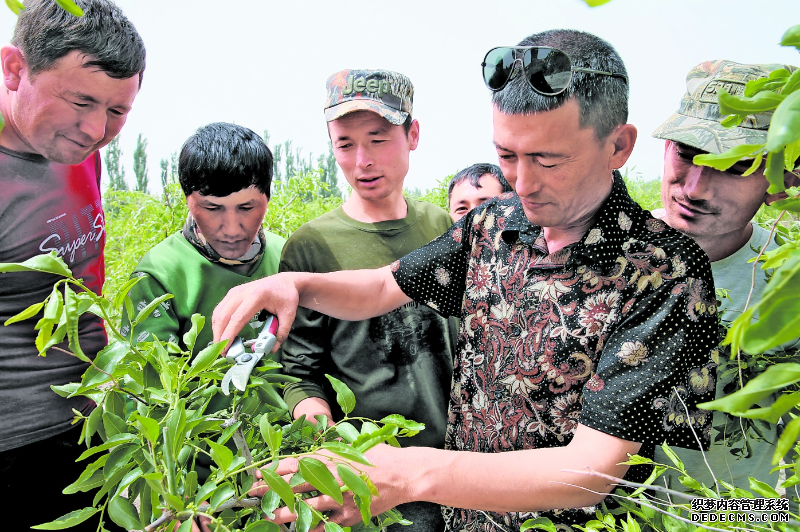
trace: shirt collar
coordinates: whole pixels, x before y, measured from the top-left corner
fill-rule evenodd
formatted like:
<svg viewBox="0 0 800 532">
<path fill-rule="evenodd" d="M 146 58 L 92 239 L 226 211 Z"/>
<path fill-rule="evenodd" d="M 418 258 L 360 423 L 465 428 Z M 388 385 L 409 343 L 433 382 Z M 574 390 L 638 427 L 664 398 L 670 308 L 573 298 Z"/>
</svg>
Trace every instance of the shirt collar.
<svg viewBox="0 0 800 532">
<path fill-rule="evenodd" d="M 613 174 L 613 183 L 610 195 L 600 208 L 594 224 L 579 241 L 564 248 L 570 255 L 579 254 L 600 265 L 613 264 L 623 253 L 623 245 L 635 234 L 640 234 L 639 229 L 643 228 L 646 217 L 641 207 L 633 201 L 619 172 L 615 170 Z M 546 249 L 542 246 L 543 238 L 541 227 L 533 224 L 526 217 L 519 198 L 515 193 L 506 198 L 504 194 L 497 207 L 514 207 L 507 217 L 503 232 L 505 241 L 512 243 L 517 238 L 524 244 L 546 253 Z M 553 264 L 563 263 L 560 257 L 556 257 L 561 251 L 549 258 Z"/>
</svg>

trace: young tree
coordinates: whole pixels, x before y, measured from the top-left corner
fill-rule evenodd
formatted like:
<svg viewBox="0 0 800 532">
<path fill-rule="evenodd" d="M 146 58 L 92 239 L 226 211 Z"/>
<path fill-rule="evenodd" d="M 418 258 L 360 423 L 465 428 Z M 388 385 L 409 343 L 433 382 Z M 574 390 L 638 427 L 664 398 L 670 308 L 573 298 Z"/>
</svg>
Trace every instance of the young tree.
<svg viewBox="0 0 800 532">
<path fill-rule="evenodd" d="M 105 153 L 105 168 L 109 178 L 109 188 L 113 190 L 127 190 L 128 188 L 125 179 L 125 175 L 124 168 L 121 163 L 122 151 L 119 146 L 119 135 L 107 145 Z"/>
<path fill-rule="evenodd" d="M 134 173 L 136 178 L 136 182 L 135 191 L 147 192 L 148 179 L 146 147 L 147 147 L 147 141 L 140 132 L 133 156 L 134 159 L 133 164 Z"/>
</svg>

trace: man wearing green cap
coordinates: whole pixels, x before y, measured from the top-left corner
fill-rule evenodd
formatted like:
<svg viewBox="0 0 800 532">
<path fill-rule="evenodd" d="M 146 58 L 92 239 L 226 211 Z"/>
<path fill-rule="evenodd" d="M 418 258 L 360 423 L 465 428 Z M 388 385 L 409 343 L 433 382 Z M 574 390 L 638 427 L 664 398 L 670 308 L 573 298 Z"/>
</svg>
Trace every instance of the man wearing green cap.
<svg viewBox="0 0 800 532">
<path fill-rule="evenodd" d="M 706 61 L 693 68 L 687 76 L 687 91 L 678 110 L 652 134 L 655 138 L 666 139 L 664 174 L 660 191 L 664 207 L 653 214 L 694 239 L 710 258 L 715 287 L 728 290 L 728 298 L 721 299 L 722 322 L 731 322 L 743 311 L 750 291 L 754 265 L 747 262 L 756 256 L 760 249 L 771 250 L 777 245 L 769 239 L 769 232 L 751 221 L 761 205 L 770 202 L 763 166 L 749 175 L 742 175 L 752 166 L 753 160 L 741 160 L 726 171 L 693 164 L 694 156 L 706 153 L 721 154 L 740 144 L 765 144 L 772 112 L 748 116 L 738 127 L 727 128 L 721 125 L 723 118 L 717 101 L 720 88 L 735 96 L 743 95 L 746 83 L 782 68 L 792 73 L 797 67 L 777 64 L 740 64 L 727 60 Z M 773 444 L 777 441 L 776 426 L 772 425 L 766 430 L 760 425 L 763 437 L 748 429 L 748 450 L 741 439 L 740 420 L 716 411 L 713 422 L 712 447 L 706 454 L 707 466 L 701 452 L 684 449 L 675 449 L 691 475 L 713 489 L 715 482 L 709 471 L 709 465 L 717 479 L 747 488 L 749 476 L 775 487 L 778 482 L 778 472 L 770 473 L 772 467 Z M 733 381 L 739 374 L 720 368 L 716 389 L 717 398 L 739 388 Z M 767 279 L 764 271 L 757 268 L 750 306 L 760 299 Z M 671 488 L 684 489 L 672 470 L 666 476 Z M 727 354 L 722 354 L 707 366 L 709 370 L 728 359 Z M 671 463 L 661 449 L 656 449 L 656 462 Z M 786 180 L 797 180 L 787 171 Z"/>
<path fill-rule="evenodd" d="M 343 70 L 328 78 L 325 116 L 336 159 L 353 191 L 342 206 L 302 226 L 288 240 L 279 266 L 282 272 L 327 272 L 386 266 L 445 232 L 452 225 L 448 214 L 437 206 L 403 197 L 403 184 L 409 165 L 409 155 L 418 145 L 420 124 L 412 118 L 413 85 L 405 75 L 383 70 Z M 300 308 L 291 333 L 283 345 L 283 361 L 286 373 L 301 378 L 301 382 L 287 386 L 284 397 L 294 417 L 324 415 L 330 420 L 343 417 L 325 373 L 345 382 L 356 394 L 356 407 L 351 415 L 378 419 L 397 413 L 425 424 L 425 430 L 415 437 L 401 439 L 403 444 L 443 448 L 457 320 L 443 318 L 426 306 L 411 303 L 384 315 L 361 321 L 337 320 L 316 311 Z M 439 531 L 444 527 L 438 505 L 421 502 L 399 506 L 404 518 L 415 523 L 410 530 Z"/>
</svg>

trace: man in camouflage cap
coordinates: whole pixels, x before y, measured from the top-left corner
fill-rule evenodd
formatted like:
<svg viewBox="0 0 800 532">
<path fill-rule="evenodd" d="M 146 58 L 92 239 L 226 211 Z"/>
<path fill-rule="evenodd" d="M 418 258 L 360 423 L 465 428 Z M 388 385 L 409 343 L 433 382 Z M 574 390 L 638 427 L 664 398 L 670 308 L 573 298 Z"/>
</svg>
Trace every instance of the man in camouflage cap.
<svg viewBox="0 0 800 532">
<path fill-rule="evenodd" d="M 770 72 L 781 69 L 791 72 L 797 67 L 777 64 L 761 64 L 747 65 L 725 60 L 702 62 L 687 74 L 687 89 L 678 111 L 653 133 L 654 137 L 666 140 L 664 173 L 661 186 L 661 194 L 664 207 L 653 214 L 664 219 L 669 225 L 694 238 L 710 258 L 715 287 L 729 290 L 730 299 L 722 300 L 722 321 L 733 321 L 743 309 L 751 284 L 753 265 L 747 262 L 763 247 L 774 248 L 767 231 L 751 221 L 760 206 L 770 199 L 767 194 L 768 183 L 763 174 L 764 166 L 747 176 L 742 175 L 752 166 L 752 160 L 741 160 L 725 172 L 693 164 L 694 156 L 705 153 L 721 154 L 740 144 L 765 144 L 772 112 L 747 116 L 738 127 L 725 128 L 717 98 L 722 87 L 731 95 L 743 96 L 747 82 L 768 76 Z M 777 441 L 774 425 L 762 438 L 748 434 L 751 451 L 731 450 L 725 442 L 740 424 L 721 413 L 714 413 L 712 446 L 706 457 L 716 478 L 744 487 L 749 485 L 747 477 L 751 476 L 772 486 L 777 484 L 778 472 L 770 474 L 773 451 L 770 442 Z M 713 488 L 714 482 L 700 452 L 674 448 L 694 478 Z M 759 300 L 766 282 L 764 272 L 756 270 L 757 279 L 750 305 Z M 732 376 L 725 377 L 722 369 L 717 384 L 717 397 L 724 395 L 724 388 L 731 384 Z M 660 449 L 656 448 L 656 462 L 671 463 Z M 680 483 L 668 473 L 667 477 L 673 489 L 684 489 Z M 795 176 L 787 172 L 786 179 L 795 180 Z M 717 427 L 726 427 L 722 436 Z"/>
<path fill-rule="evenodd" d="M 328 78 L 325 116 L 336 160 L 353 190 L 342 206 L 302 226 L 288 240 L 281 259 L 280 271 L 326 272 L 386 266 L 445 232 L 451 224 L 450 216 L 440 207 L 403 197 L 403 183 L 409 167 L 409 153 L 418 146 L 419 123 L 412 118 L 413 86 L 405 75 L 383 70 L 343 70 Z M 426 306 L 411 304 L 374 318 L 360 321 L 338 320 L 308 309 L 299 309 L 292 331 L 283 345 L 284 371 L 303 380 L 286 388 L 284 396 L 294 417 L 324 415 L 330 420 L 343 417 L 325 373 L 345 382 L 356 394 L 356 406 L 351 415 L 379 419 L 395 412 L 425 424 L 425 430 L 413 438 L 401 438 L 403 444 L 443 448 L 452 361 L 458 325 L 455 319 L 444 319 Z M 399 506 L 404 518 L 414 522 L 412 528 L 402 527 L 403 532 L 443 530 L 444 525 L 438 505 L 418 502 Z"/>
</svg>

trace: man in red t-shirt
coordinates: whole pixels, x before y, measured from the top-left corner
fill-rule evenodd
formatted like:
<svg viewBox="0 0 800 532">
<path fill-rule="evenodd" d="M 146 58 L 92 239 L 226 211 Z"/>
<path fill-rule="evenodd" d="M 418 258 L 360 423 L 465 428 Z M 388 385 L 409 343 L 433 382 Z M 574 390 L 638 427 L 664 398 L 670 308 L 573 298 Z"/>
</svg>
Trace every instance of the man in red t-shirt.
<svg viewBox="0 0 800 532">
<path fill-rule="evenodd" d="M 19 17 L 11 43 L 0 49 L 4 88 L 0 93 L 0 111 L 6 121 L 0 137 L 0 262 L 20 262 L 53 249 L 91 290 L 101 293 L 104 276 L 105 225 L 100 195 L 100 150 L 121 130 L 139 89 L 145 65 L 145 49 L 139 34 L 117 6 L 107 0 L 78 0 L 85 16 L 76 18 L 49 0 L 29 1 Z M 0 498 L 15 511 L 17 529 L 43 523 L 92 503 L 92 497 L 62 496 L 62 489 L 76 479 L 86 464 L 74 462 L 81 450 L 77 444 L 81 425 L 72 426 L 73 408 L 87 414 L 93 405 L 85 399 L 66 400 L 56 395 L 49 387 L 80 379 L 87 365 L 59 350 L 50 350 L 46 358 L 36 355 L 34 321 L 28 320 L 0 328 Z M 56 277 L 45 273 L 19 272 L 4 275 L 0 288 L 0 323 L 50 294 Z M 81 320 L 79 331 L 83 350 L 92 357 L 107 344 L 101 319 L 90 315 Z"/>
</svg>

